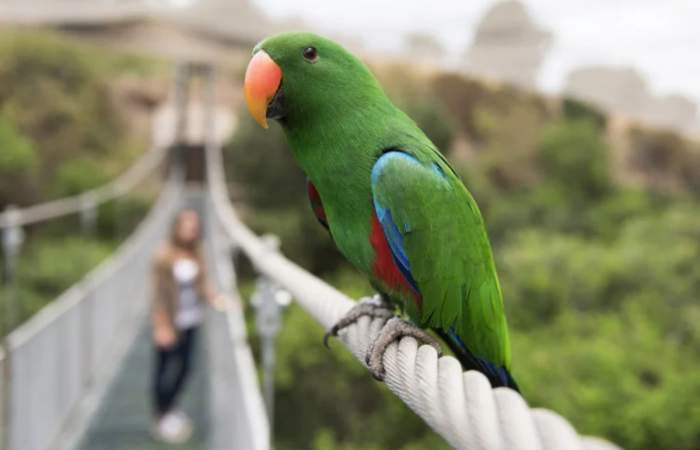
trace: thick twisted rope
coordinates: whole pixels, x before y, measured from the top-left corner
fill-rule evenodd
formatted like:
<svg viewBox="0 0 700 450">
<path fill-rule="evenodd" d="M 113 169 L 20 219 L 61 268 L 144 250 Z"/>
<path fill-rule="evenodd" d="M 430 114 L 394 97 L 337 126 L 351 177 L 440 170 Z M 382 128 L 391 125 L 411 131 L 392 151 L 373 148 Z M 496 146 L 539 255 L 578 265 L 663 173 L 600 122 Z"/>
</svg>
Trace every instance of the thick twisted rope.
<svg viewBox="0 0 700 450">
<path fill-rule="evenodd" d="M 384 356 L 387 386 L 455 449 L 486 450 L 613 450 L 619 448 L 601 439 L 580 436 L 567 421 L 555 413 L 545 409 L 530 409 L 522 397 L 514 391 L 506 388 L 492 389 L 486 377 L 477 371 L 463 372 L 460 363 L 451 356 L 438 357 L 436 351 L 429 345 L 418 346 L 415 339 L 407 337 L 390 346 Z M 248 257 L 257 271 L 293 295 L 297 302 L 325 328 L 329 329 L 354 305 L 353 301 L 338 291 L 268 247 L 239 220 L 228 199 L 220 145 L 211 140 L 207 146 L 207 175 L 215 213 L 232 240 Z M 352 353 L 364 364 L 366 350 L 383 325 L 383 321 L 366 317 L 340 332 L 340 338 Z"/>
</svg>

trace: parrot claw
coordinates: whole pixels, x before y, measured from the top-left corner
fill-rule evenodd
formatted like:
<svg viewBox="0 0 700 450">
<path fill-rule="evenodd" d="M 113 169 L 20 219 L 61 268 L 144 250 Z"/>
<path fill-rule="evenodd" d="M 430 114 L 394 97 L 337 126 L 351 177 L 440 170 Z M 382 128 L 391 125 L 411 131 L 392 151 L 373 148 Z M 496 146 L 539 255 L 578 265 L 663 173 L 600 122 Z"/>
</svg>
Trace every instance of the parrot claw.
<svg viewBox="0 0 700 450">
<path fill-rule="evenodd" d="M 323 343 L 326 348 L 330 348 L 328 340 L 332 337 L 337 337 L 340 330 L 356 322 L 360 317 L 367 316 L 387 320 L 394 316 L 394 307 L 381 296 L 378 294 L 372 297 L 366 297 L 362 299 L 353 307 L 349 310 L 347 314 L 338 321 L 330 330 L 326 332 L 323 339 Z"/>
<path fill-rule="evenodd" d="M 400 340 L 401 338 L 409 336 L 415 338 L 419 344 L 430 345 L 436 349 L 440 357 L 442 354 L 441 346 L 438 340 L 426 331 L 409 322 L 398 317 L 394 317 L 387 321 L 377 337 L 370 345 L 367 352 L 365 361 L 373 377 L 379 381 L 384 381 L 385 375 L 385 369 L 383 359 L 384 354 L 389 345 Z"/>
</svg>

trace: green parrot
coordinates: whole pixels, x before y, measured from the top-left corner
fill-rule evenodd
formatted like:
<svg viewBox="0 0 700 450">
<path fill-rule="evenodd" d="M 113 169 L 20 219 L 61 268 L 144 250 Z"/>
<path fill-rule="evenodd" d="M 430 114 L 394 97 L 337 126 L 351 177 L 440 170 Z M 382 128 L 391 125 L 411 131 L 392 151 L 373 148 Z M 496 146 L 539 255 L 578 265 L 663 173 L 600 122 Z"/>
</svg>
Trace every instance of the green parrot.
<svg viewBox="0 0 700 450">
<path fill-rule="evenodd" d="M 466 369 L 478 370 L 487 376 L 493 386 L 507 386 L 517 390 L 517 385 L 510 374 L 511 352 L 501 290 L 485 226 L 476 202 L 445 158 L 414 122 L 391 102 L 371 72 L 361 61 L 335 42 L 311 33 L 285 33 L 265 39 L 255 47 L 246 72 L 244 90 L 250 113 L 264 128 L 268 127 L 267 119 L 275 119 L 283 128 L 296 160 L 308 178 L 307 190 L 315 216 L 328 230 L 339 250 L 353 265 L 368 276 L 381 297 L 362 302 L 330 331 L 333 335 L 362 315 L 390 318 L 397 304 L 410 320 L 389 319 L 366 358 L 370 369 L 379 380 L 385 375 L 381 356 L 391 342 L 408 335 L 435 346 L 435 339 L 424 330 L 431 329 L 443 339 Z"/>
</svg>

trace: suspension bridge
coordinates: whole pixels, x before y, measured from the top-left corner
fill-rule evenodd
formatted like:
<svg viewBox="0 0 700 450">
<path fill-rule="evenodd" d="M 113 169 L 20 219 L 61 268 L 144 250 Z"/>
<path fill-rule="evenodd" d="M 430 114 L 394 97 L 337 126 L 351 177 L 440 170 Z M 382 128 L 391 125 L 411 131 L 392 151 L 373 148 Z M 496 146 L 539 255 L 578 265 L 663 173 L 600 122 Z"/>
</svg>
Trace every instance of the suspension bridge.
<svg viewBox="0 0 700 450">
<path fill-rule="evenodd" d="M 107 185 L 84 194 L 22 209 L 11 209 L 0 215 L 6 263 L 10 263 L 20 241 L 22 227 L 74 214 L 89 223 L 99 205 L 132 192 L 145 178 L 164 177 L 159 195 L 145 218 L 111 257 L 6 337 L 0 357 L 1 436 L 5 450 L 76 450 L 165 449 L 149 436 L 150 419 L 147 396 L 150 365 L 149 298 L 149 265 L 157 244 L 165 238 L 174 214 L 183 207 L 197 208 L 204 220 L 206 261 L 219 288 L 233 300 L 228 312 L 207 312 L 200 364 L 207 369 L 197 371 L 183 405 L 198 427 L 192 440 L 181 448 L 226 450 L 265 450 L 273 447 L 269 409 L 269 379 L 262 390 L 243 321 L 232 252 L 244 253 L 261 279 L 257 296 L 273 297 L 283 290 L 327 329 L 351 308 L 354 301 L 284 257 L 270 242 L 257 236 L 239 220 L 228 198 L 220 147 L 235 129 L 235 116 L 216 100 L 214 67 L 185 65 L 178 70 L 170 102 L 162 108 L 153 125 L 153 147 L 123 175 Z M 387 386 L 455 449 L 610 450 L 619 448 L 599 438 L 580 436 L 565 419 L 550 410 L 530 408 L 520 395 L 506 388 L 492 389 L 484 376 L 476 372 L 463 372 L 457 360 L 449 356 L 439 357 L 431 346 L 418 346 L 414 338 L 405 338 L 390 347 L 385 356 Z M 362 364 L 367 346 L 382 327 L 383 322 L 366 318 L 342 331 L 340 339 Z M 188 88 L 193 77 L 201 78 L 199 96 L 191 95 Z"/>
</svg>

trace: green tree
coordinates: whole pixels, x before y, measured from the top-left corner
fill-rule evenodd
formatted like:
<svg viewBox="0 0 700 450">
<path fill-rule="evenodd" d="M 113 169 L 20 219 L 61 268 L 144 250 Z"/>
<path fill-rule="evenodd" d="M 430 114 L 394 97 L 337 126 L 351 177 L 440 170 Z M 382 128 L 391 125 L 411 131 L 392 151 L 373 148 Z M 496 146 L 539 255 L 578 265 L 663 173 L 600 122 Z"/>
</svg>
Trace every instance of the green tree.
<svg viewBox="0 0 700 450">
<path fill-rule="evenodd" d="M 577 119 L 575 120 L 562 120 L 547 127 L 543 133 L 539 148 L 539 159 L 543 172 L 544 178 L 549 182 L 554 182 L 574 200 L 579 202 L 599 199 L 610 191 L 612 184 L 609 166 L 609 150 L 602 137 L 599 129 L 592 121 Z"/>
<path fill-rule="evenodd" d="M 0 147 L 2 147 L 2 152 L 0 152 L 0 171 L 4 176 L 8 176 L 18 172 L 23 172 L 31 170 L 36 166 L 37 160 L 35 150 L 31 142 L 25 137 L 21 135 L 13 124 L 5 118 L 0 117 Z"/>
<path fill-rule="evenodd" d="M 75 195 L 109 182 L 109 178 L 103 170 L 98 162 L 88 159 L 76 159 L 67 161 L 60 166 L 57 172 L 54 190 L 57 196 L 64 196 Z"/>
<path fill-rule="evenodd" d="M 26 187 L 30 182 L 29 178 L 34 172 L 38 163 L 36 152 L 32 142 L 20 133 L 10 120 L 0 114 L 0 205 L 23 200 L 21 195 L 16 195 L 18 188 Z"/>
</svg>

